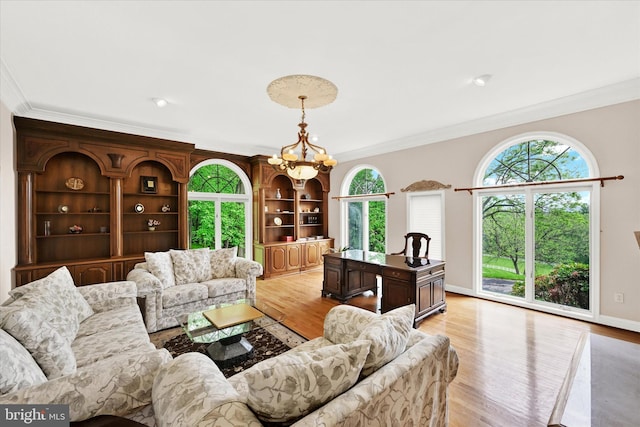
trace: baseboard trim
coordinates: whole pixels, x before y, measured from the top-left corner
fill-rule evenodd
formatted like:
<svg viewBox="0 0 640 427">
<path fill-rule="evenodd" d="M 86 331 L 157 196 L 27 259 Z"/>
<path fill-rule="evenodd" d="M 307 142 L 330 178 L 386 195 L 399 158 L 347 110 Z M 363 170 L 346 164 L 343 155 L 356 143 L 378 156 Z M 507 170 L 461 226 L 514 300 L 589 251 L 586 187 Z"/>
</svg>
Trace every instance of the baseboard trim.
<svg viewBox="0 0 640 427">
<path fill-rule="evenodd" d="M 609 326 L 636 332 L 640 332 L 640 322 L 603 315 L 587 318 L 577 315 L 568 315 L 565 317 L 602 325 Z M 538 308 L 516 304 L 510 304 L 510 302 L 497 298 L 490 298 L 476 294 L 474 290 L 464 287 L 449 284 L 445 284 L 445 291 L 454 293 L 501 303 L 505 303 L 523 308 L 529 309 L 562 316 L 564 314 L 549 310 L 548 310 L 543 307 Z"/>
</svg>

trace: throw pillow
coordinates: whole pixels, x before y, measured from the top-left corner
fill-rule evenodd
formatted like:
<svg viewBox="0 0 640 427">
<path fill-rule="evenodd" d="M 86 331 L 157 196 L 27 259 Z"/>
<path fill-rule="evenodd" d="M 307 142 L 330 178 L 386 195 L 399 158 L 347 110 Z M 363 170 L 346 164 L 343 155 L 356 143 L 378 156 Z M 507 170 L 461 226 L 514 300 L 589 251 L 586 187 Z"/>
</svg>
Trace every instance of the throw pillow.
<svg viewBox="0 0 640 427">
<path fill-rule="evenodd" d="M 369 324 L 363 329 L 357 340 L 367 340 L 371 342 L 371 347 L 362 371 L 362 376 L 368 376 L 387 363 L 394 359 L 405 351 L 409 336 L 413 326 L 415 311 L 415 304 L 411 304 L 390 311 L 382 315 L 371 320 Z"/>
<path fill-rule="evenodd" d="M 229 248 L 210 250 L 210 257 L 211 277 L 212 279 L 227 278 L 232 278 L 236 276 L 235 271 L 235 261 L 237 254 L 237 247 Z"/>
<path fill-rule="evenodd" d="M 74 340 L 79 328 L 79 324 L 87 318 L 94 314 L 93 309 L 82 295 L 75 285 L 69 271 L 66 267 L 61 267 L 44 278 L 15 289 L 10 292 L 15 301 L 20 301 L 24 304 L 30 302 L 31 307 L 37 308 L 40 316 L 55 329 L 70 343 Z"/>
<path fill-rule="evenodd" d="M 199 248 L 201 249 L 181 250 L 169 250 L 172 259 L 176 285 L 191 283 L 199 283 L 203 281 L 209 280 L 211 275 L 209 257 L 210 248 Z"/>
<path fill-rule="evenodd" d="M 0 394 L 5 394 L 14 392 L 22 388 L 43 383 L 47 381 L 46 377 L 35 361 L 26 349 L 9 334 L 0 328 L 0 360 L 3 360 L 0 364 Z"/>
<path fill-rule="evenodd" d="M 145 260 L 147 264 L 148 271 L 160 280 L 160 281 L 164 290 L 169 287 L 175 286 L 175 278 L 172 258 L 168 252 L 145 252 Z"/>
<path fill-rule="evenodd" d="M 366 341 L 355 341 L 348 344 L 341 344 L 324 347 L 311 352 L 286 352 L 274 358 L 268 359 L 255 365 L 243 372 L 228 379 L 241 396 L 246 396 L 247 404 L 260 420 L 267 422 L 287 422 L 308 414 L 353 386 L 357 381 L 369 350 L 370 343 Z"/>
<path fill-rule="evenodd" d="M 62 335 L 40 316 L 38 309 L 22 303 L 23 297 L 10 305 L 0 307 L 0 328 L 5 330 L 24 346 L 42 369 L 48 379 L 52 379 L 75 372 L 76 368 L 76 361 L 69 342 Z"/>
</svg>

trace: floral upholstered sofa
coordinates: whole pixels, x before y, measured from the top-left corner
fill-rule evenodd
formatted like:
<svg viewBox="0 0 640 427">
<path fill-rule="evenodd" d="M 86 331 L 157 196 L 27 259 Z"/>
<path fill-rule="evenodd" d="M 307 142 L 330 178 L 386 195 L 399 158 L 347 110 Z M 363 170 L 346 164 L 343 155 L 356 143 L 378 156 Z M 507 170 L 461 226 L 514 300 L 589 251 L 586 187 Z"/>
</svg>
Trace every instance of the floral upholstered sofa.
<svg viewBox="0 0 640 427">
<path fill-rule="evenodd" d="M 151 407 L 151 388 L 159 367 L 172 359 L 168 351 L 156 349 L 149 339 L 137 304 L 135 283 L 122 281 L 76 287 L 67 268 L 63 266 L 46 277 L 12 290 L 9 299 L 0 306 L 0 404 L 68 404 L 71 421 L 80 421 L 99 415 L 114 415 L 143 420 L 153 419 Z"/>
<path fill-rule="evenodd" d="M 178 325 L 177 316 L 203 309 L 215 304 L 229 302 L 247 298 L 255 299 L 256 279 L 263 271 L 261 264 L 245 258 L 237 257 L 237 247 L 214 250 L 207 248 L 183 250 L 171 250 L 164 252 L 145 252 L 145 263 L 136 264 L 133 270 L 128 273 L 127 279 L 135 282 L 138 289 L 138 297 L 144 298 L 144 317 L 147 331 L 151 333 Z"/>
<path fill-rule="evenodd" d="M 154 417 L 159 427 L 226 426 L 254 426 L 278 424 L 298 426 L 370 426 L 383 427 L 392 426 L 439 427 L 448 425 L 448 385 L 457 375 L 458 357 L 446 336 L 430 336 L 412 328 L 415 307 L 410 305 L 379 315 L 352 306 L 342 305 L 333 308 L 325 318 L 323 336 L 307 342 L 285 353 L 259 363 L 248 369 L 226 379 L 210 359 L 199 353 L 182 354 L 162 367 L 154 383 L 152 394 Z"/>
</svg>

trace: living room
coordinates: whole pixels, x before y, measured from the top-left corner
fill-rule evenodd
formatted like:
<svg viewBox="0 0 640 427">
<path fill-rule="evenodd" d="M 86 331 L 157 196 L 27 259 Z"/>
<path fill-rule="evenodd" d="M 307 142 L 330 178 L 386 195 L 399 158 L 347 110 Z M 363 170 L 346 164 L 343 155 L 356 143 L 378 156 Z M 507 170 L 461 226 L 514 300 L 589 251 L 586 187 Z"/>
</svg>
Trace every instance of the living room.
<svg viewBox="0 0 640 427">
<path fill-rule="evenodd" d="M 450 88 L 450 110 L 477 98 L 473 108 L 463 109 L 468 118 L 447 123 L 437 116 L 438 104 L 422 115 L 424 123 L 439 119 L 439 128 L 414 128 L 403 113 L 392 115 L 406 131 L 374 137 L 373 123 L 384 121 L 370 110 L 370 119 L 343 128 L 347 139 L 362 144 L 356 148 L 339 150 L 337 145 L 329 151 L 339 161 L 330 173 L 332 187 L 328 195 L 328 236 L 336 239 L 335 248 L 347 245 L 340 202 L 332 198 L 345 195 L 343 188 L 354 168 L 372 165 L 384 178 L 387 191 L 396 193 L 387 198 L 386 251 L 401 249 L 408 227 L 407 193 L 400 190 L 422 180 L 435 180 L 451 187 L 444 192 L 444 253 L 447 264 L 446 291 L 460 295 L 503 301 L 502 296 L 483 293 L 478 281 L 475 194 L 454 189 L 476 187 L 477 173 L 485 157 L 499 144 L 520 136 L 552 133 L 573 139 L 594 156 L 599 177 L 624 175 L 623 180 L 603 182 L 599 192 L 597 254 L 592 261 L 598 284 L 589 313 L 573 317 L 630 331 L 640 332 L 639 248 L 633 232 L 640 230 L 640 177 L 638 170 L 640 124 L 640 77 L 638 73 L 637 19 L 623 19 L 637 16 L 638 2 L 583 2 L 574 6 L 561 2 L 563 10 L 598 22 L 584 36 L 597 41 L 584 43 L 590 48 L 575 49 L 589 58 L 580 63 L 584 69 L 603 62 L 622 72 L 608 74 L 606 69 L 594 71 L 590 81 L 577 82 L 579 73 L 564 70 L 561 59 L 545 79 L 553 81 L 553 73 L 567 89 L 551 97 L 531 97 L 531 92 L 546 92 L 540 82 L 527 87 L 529 80 L 518 71 L 522 92 L 516 92 L 515 86 L 502 87 L 499 72 L 475 65 L 468 71 L 457 71 L 456 84 L 465 97 Z M 2 194 L 0 232 L 3 255 L 0 265 L 0 295 L 4 297 L 14 287 L 19 233 L 17 226 L 18 180 L 16 175 L 13 115 L 104 129 L 117 116 L 122 121 L 114 130 L 194 143 L 197 148 L 237 155 L 269 155 L 294 138 L 299 112 L 285 109 L 269 101 L 264 89 L 270 81 L 288 73 L 307 72 L 331 79 L 339 86 L 338 97 L 331 106 L 307 111 L 310 131 L 328 134 L 320 140 L 328 148 L 332 121 L 346 118 L 355 107 L 345 102 L 352 97 L 344 76 L 331 71 L 334 63 L 320 56 L 307 67 L 289 61 L 276 67 L 265 66 L 258 79 L 238 82 L 257 94 L 250 103 L 244 98 L 247 88 L 225 99 L 218 108 L 235 110 L 235 115 L 248 122 L 255 122 L 249 113 L 264 111 L 278 131 L 268 138 L 266 127 L 258 131 L 264 136 L 247 152 L 231 150 L 242 137 L 212 133 L 191 138 L 188 131 L 178 137 L 174 124 L 162 126 L 168 116 L 214 116 L 200 112 L 179 112 L 177 103 L 162 111 L 160 120 L 145 110 L 140 117 L 116 115 L 112 112 L 96 109 L 84 114 L 81 105 L 93 108 L 99 96 L 92 94 L 77 105 L 50 105 L 52 100 L 35 98 L 25 78 L 38 79 L 22 71 L 38 64 L 13 62 L 17 51 L 34 49 L 23 32 L 33 33 L 34 22 L 47 20 L 44 13 L 26 9 L 19 14 L 35 15 L 36 21 L 10 21 L 10 2 L 3 1 L 2 29 L 23 30 L 2 36 L 2 102 L 0 114 L 0 179 Z M 412 93 L 395 91 L 406 70 L 404 66 L 387 83 L 369 87 L 369 91 L 378 93 L 393 105 L 407 104 Z M 442 6 L 448 14 L 464 13 L 464 17 L 447 21 L 451 32 L 472 21 L 469 2 L 458 2 L 453 6 Z M 491 97 L 507 98 L 503 93 L 512 91 L 512 98 L 523 98 L 526 91 L 532 101 L 525 105 L 515 99 L 501 112 L 490 109 Z M 250 13 L 251 20 L 231 34 L 246 44 L 255 43 L 260 31 L 252 35 L 248 29 L 259 18 Z M 488 71 L 495 76 L 482 88 L 460 83 L 466 79 Z M 526 67 L 537 60 L 533 42 L 529 56 L 519 52 L 517 66 Z M 224 85 L 235 79 L 210 71 L 212 84 Z M 73 91 L 68 83 L 62 85 L 52 72 L 38 78 Z M 288 5 L 278 4 L 294 29 L 297 9 L 284 13 Z M 542 16 L 526 8 L 512 11 L 514 23 L 521 13 Z M 419 89 L 425 98 L 412 106 L 414 110 L 429 102 L 429 93 Z M 163 95 L 146 88 L 140 99 Z M 83 86 L 85 92 L 97 82 L 87 76 Z M 355 3 L 347 16 L 365 12 Z M 47 62 L 47 67 L 67 70 L 67 65 Z M 487 9 L 499 11 L 501 6 L 489 1 Z M 156 122 L 156 134 L 149 135 L 149 124 Z M 117 104 L 134 104 L 130 97 L 125 101 L 108 101 Z M 497 57 L 511 50 L 494 48 Z M 615 40 L 598 44 L 604 34 Z M 440 83 L 429 83 L 429 90 L 435 92 Z M 375 40 L 381 43 L 387 32 L 381 32 Z M 599 56 L 587 52 L 600 46 Z M 605 32 L 605 24 L 620 26 Z M 357 69 L 355 80 L 367 72 Z M 381 150 L 381 146 L 394 147 L 394 151 Z M 332 16 L 329 9 L 318 17 Z M 622 302 L 616 302 L 615 295 L 623 295 Z M 308 55 L 314 57 L 317 51 L 309 49 Z M 108 55 L 108 46 L 102 46 L 104 55 Z M 43 35 L 34 38 L 45 44 Z M 579 57 L 563 60 L 578 62 Z M 429 26 L 437 24 L 431 16 Z M 120 16 L 115 9 L 107 12 Z M 110 70 L 122 80 L 117 70 Z M 538 310 L 554 311 L 544 306 Z M 296 31 L 288 31 L 293 39 Z M 81 8 L 92 9 L 88 3 Z M 323 28 L 321 20 L 315 27 Z"/>
</svg>

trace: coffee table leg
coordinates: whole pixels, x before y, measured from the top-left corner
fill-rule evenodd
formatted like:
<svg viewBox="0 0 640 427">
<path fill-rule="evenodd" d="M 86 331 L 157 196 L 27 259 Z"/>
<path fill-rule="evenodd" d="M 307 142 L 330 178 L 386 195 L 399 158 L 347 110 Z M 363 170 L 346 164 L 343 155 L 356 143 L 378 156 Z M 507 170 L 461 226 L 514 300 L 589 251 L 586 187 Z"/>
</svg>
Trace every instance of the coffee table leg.
<svg viewBox="0 0 640 427">
<path fill-rule="evenodd" d="M 236 340 L 226 340 L 226 339 L 212 343 L 207 349 L 207 352 L 211 359 L 217 362 L 225 362 L 238 357 L 247 355 L 253 351 L 253 347 L 245 338 L 240 335 L 242 339 Z"/>
</svg>

